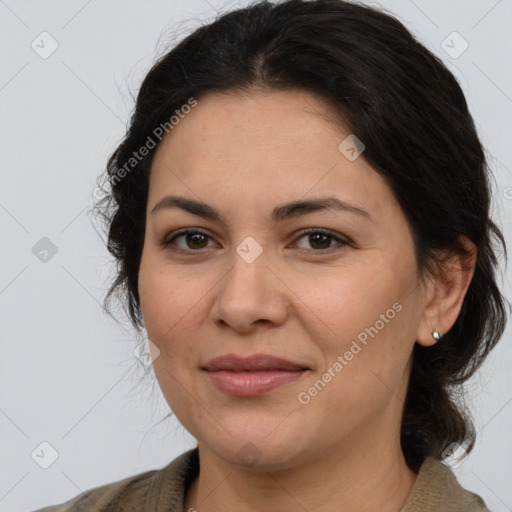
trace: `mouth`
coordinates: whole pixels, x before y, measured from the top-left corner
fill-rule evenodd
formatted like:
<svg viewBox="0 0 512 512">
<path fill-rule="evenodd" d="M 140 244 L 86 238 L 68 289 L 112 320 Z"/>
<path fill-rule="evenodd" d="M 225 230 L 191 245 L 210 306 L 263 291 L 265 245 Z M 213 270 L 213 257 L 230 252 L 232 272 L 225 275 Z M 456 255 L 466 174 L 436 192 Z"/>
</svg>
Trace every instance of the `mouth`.
<svg viewBox="0 0 512 512">
<path fill-rule="evenodd" d="M 202 368 L 208 375 L 211 381 L 220 391 L 233 396 L 258 396 L 271 391 L 285 384 L 290 383 L 298 379 L 311 369 L 304 365 L 265 354 L 259 354 L 244 358 L 231 354 L 213 359 Z"/>
</svg>

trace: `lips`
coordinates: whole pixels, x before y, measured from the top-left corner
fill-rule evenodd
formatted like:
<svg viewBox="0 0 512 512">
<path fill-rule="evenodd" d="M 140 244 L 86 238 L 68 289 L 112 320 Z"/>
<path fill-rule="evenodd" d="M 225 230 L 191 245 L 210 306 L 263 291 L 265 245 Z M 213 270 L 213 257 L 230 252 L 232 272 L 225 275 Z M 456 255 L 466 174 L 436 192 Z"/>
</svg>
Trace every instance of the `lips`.
<svg viewBox="0 0 512 512">
<path fill-rule="evenodd" d="M 244 358 L 233 354 L 228 354 L 211 360 L 203 369 L 210 371 L 218 371 L 222 370 L 235 372 L 266 371 L 297 371 L 309 369 L 303 365 L 269 355 L 265 354 L 259 354 Z"/>
<path fill-rule="evenodd" d="M 209 377 L 210 381 L 217 389 L 226 394 L 236 397 L 251 397 L 263 395 L 286 384 L 290 384 L 303 376 L 310 369 L 303 365 L 265 354 L 259 354 L 244 358 L 233 354 L 229 354 L 211 360 L 203 369 Z"/>
</svg>

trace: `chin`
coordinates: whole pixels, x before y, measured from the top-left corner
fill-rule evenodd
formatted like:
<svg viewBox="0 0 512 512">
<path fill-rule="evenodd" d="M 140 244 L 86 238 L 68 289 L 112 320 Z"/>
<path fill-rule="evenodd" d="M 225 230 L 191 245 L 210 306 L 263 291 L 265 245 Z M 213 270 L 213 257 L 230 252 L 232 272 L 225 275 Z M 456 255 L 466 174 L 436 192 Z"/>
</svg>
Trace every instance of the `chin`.
<svg viewBox="0 0 512 512">
<path fill-rule="evenodd" d="M 315 427 L 305 430 L 304 425 L 296 419 L 292 420 L 293 414 L 286 418 L 288 414 L 282 414 L 278 418 L 273 415 L 260 418 L 255 415 L 251 421 L 250 415 L 245 414 L 245 418 L 236 417 L 219 419 L 219 423 L 214 430 L 210 425 L 193 428 L 191 433 L 198 441 L 199 447 L 203 446 L 228 463 L 259 471 L 269 471 L 289 468 L 306 458 L 308 452 L 315 453 L 311 444 L 315 438 Z"/>
<path fill-rule="evenodd" d="M 296 464 L 301 455 L 299 447 L 289 441 L 284 443 L 281 439 L 274 443 L 267 440 L 264 444 L 256 440 L 256 444 L 243 438 L 237 438 L 230 443 L 210 445 L 209 449 L 215 452 L 216 455 L 230 464 L 238 466 L 258 472 L 279 470 L 286 469 Z"/>
</svg>

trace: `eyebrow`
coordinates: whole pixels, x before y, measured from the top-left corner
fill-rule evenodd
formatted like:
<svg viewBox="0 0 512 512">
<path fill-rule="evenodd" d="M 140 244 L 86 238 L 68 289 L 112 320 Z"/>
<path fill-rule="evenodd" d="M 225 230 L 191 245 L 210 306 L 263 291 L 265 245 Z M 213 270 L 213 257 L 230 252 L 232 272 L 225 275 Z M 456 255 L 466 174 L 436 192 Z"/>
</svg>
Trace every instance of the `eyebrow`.
<svg viewBox="0 0 512 512">
<path fill-rule="evenodd" d="M 294 201 L 274 208 L 272 215 L 273 222 L 281 222 L 287 219 L 306 215 L 313 212 L 329 210 L 344 211 L 356 214 L 365 217 L 373 222 L 371 215 L 367 212 L 356 206 L 334 197 L 323 198 Z M 221 222 L 227 224 L 220 212 L 210 205 L 203 202 L 183 197 L 175 196 L 165 196 L 152 208 L 151 215 L 166 208 L 178 208 L 197 216 L 207 219 Z"/>
</svg>

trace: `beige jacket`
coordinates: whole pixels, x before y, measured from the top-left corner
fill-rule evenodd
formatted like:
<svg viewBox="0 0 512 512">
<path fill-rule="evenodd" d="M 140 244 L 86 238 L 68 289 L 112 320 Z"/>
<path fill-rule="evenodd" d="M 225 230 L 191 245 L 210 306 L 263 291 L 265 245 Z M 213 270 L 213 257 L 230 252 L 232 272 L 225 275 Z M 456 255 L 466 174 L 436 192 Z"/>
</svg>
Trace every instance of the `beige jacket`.
<svg viewBox="0 0 512 512">
<path fill-rule="evenodd" d="M 88 490 L 63 504 L 44 508 L 34 512 L 184 512 L 183 505 L 186 489 L 197 476 L 199 471 L 198 447 L 182 454 L 161 470 L 152 470 L 115 482 Z M 406 502 L 399 512 L 490 512 L 481 498 L 461 487 L 451 469 L 433 458 L 427 458 L 421 467 L 416 481 Z"/>
</svg>

